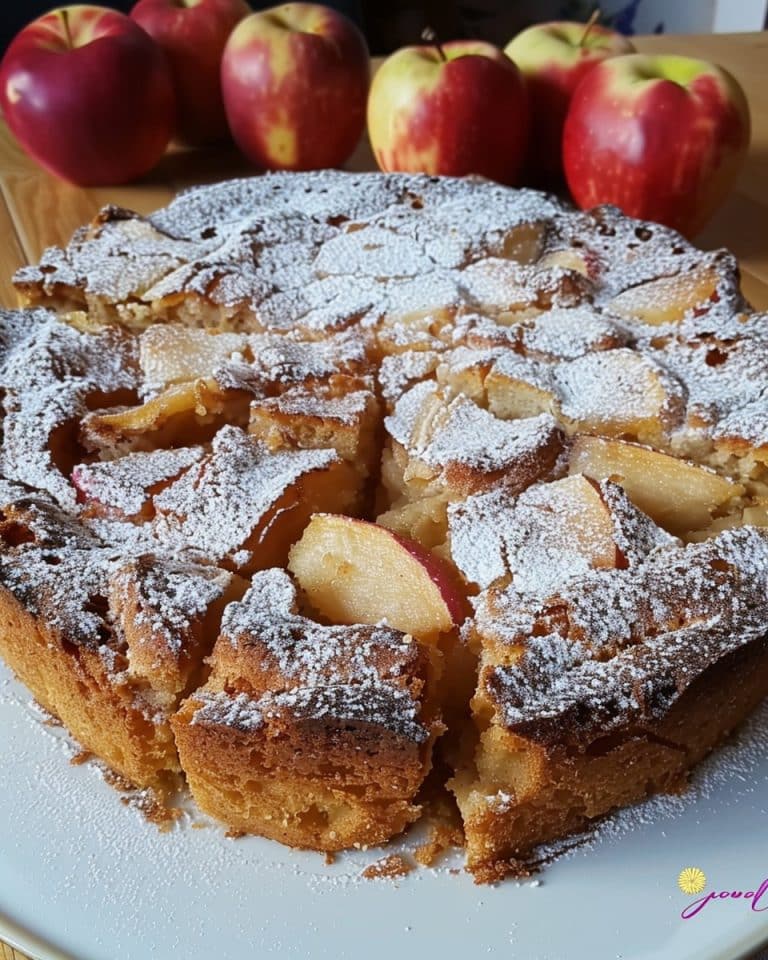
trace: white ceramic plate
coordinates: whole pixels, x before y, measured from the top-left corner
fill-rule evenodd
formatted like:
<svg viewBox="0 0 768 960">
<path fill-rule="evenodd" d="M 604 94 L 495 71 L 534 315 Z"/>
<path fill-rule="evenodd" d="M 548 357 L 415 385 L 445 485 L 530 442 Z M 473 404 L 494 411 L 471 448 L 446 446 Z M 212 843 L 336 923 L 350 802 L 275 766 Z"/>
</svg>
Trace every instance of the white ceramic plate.
<svg viewBox="0 0 768 960">
<path fill-rule="evenodd" d="M 693 919 L 681 920 L 681 910 L 695 898 L 681 893 L 676 882 L 682 868 L 695 865 L 706 873 L 708 890 L 753 891 L 768 875 L 768 705 L 704 769 L 684 799 L 654 801 L 605 823 L 595 839 L 554 862 L 534 882 L 507 882 L 494 888 L 474 886 L 467 875 L 455 872 L 458 860 L 396 880 L 362 880 L 359 873 L 382 852 L 346 856 L 327 867 L 319 855 L 294 852 L 259 838 L 231 840 L 210 823 L 197 830 L 189 819 L 163 834 L 102 781 L 94 765 L 70 766 L 73 747 L 62 730 L 45 726 L 28 693 L 0 667 L 0 936 L 42 960 L 196 960 L 280 957 L 388 960 L 426 955 L 474 959 L 488 955 L 514 960 L 737 960 L 768 941 L 768 910 L 756 913 L 744 899 L 711 900 Z M 768 892 L 759 905 L 768 908 Z"/>
</svg>

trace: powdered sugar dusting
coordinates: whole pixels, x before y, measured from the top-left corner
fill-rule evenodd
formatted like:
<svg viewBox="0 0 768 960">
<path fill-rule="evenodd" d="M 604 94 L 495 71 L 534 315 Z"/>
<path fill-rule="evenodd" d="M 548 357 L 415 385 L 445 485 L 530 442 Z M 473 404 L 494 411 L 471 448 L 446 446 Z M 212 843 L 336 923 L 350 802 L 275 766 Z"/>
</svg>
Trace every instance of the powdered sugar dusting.
<svg viewBox="0 0 768 960">
<path fill-rule="evenodd" d="M 243 695 L 219 692 L 220 685 L 231 691 L 245 682 L 250 690 L 261 690 L 261 696 L 247 701 L 249 715 L 270 718 L 287 712 L 304 719 L 358 720 L 397 732 L 419 743 L 426 739 L 429 730 L 418 722 L 423 667 L 422 653 L 411 637 L 384 625 L 323 626 L 299 614 L 296 589 L 287 573 L 276 568 L 257 573 L 242 601 L 228 605 L 222 621 L 220 645 L 229 645 L 231 654 L 213 657 L 212 690 L 194 716 L 194 723 L 212 722 L 242 728 L 242 711 Z"/>
<path fill-rule="evenodd" d="M 269 452 L 263 444 L 234 427 L 223 427 L 214 439 L 210 455 L 154 498 L 158 514 L 152 525 L 154 535 L 165 550 L 188 549 L 210 560 L 221 560 L 236 554 L 263 524 L 268 512 L 275 505 L 288 487 L 306 473 L 324 469 L 339 459 L 331 450 L 306 450 Z"/>
<path fill-rule="evenodd" d="M 154 486 L 174 478 L 203 457 L 205 451 L 201 446 L 171 450 L 159 450 L 147 452 L 130 453 L 114 461 L 78 465 L 73 473 L 73 481 L 84 498 L 97 501 L 105 507 L 118 511 L 126 516 L 140 513 L 149 497 Z"/>
<path fill-rule="evenodd" d="M 281 679 L 276 682 L 293 687 L 298 681 L 310 685 L 331 684 L 388 679 L 397 685 L 406 681 L 418 657 L 418 647 L 410 637 L 385 625 L 324 626 L 298 614 L 296 592 L 288 574 L 281 570 L 273 569 L 255 575 L 249 590 L 240 603 L 229 604 L 222 622 L 221 636 L 237 648 L 257 652 L 260 668 L 266 672 L 276 671 Z"/>
<path fill-rule="evenodd" d="M 149 630 L 153 641 L 161 643 L 164 649 L 179 657 L 185 652 L 186 635 L 195 621 L 204 617 L 212 603 L 222 597 L 233 579 L 230 573 L 212 566 L 202 566 L 168 559 L 164 560 L 142 557 L 125 562 L 116 569 L 110 581 L 110 596 L 113 615 L 119 616 L 119 608 L 126 592 L 136 591 L 136 613 L 133 625 Z"/>
<path fill-rule="evenodd" d="M 292 174 L 275 174 L 192 191 L 149 218 L 107 209 L 93 228 L 76 236 L 66 250 L 48 249 L 38 267 L 23 268 L 15 278 L 20 287 L 48 296 L 65 287 L 89 301 L 96 297 L 103 304 L 119 304 L 131 298 L 140 305 L 161 304 L 181 293 L 201 297 L 217 305 L 244 310 L 264 328 L 289 330 L 298 326 L 308 331 L 337 329 L 370 316 L 429 306 L 431 297 L 455 300 L 459 289 L 450 272 L 486 251 L 503 250 L 507 234 L 518 224 L 548 220 L 562 208 L 555 201 L 530 191 L 513 192 L 489 183 L 396 175 L 354 175 L 325 171 L 301 176 L 301 186 Z M 419 284 L 409 287 L 407 279 L 417 276 Z"/>
<path fill-rule="evenodd" d="M 78 425 L 93 399 L 136 389 L 135 344 L 111 329 L 99 334 L 83 334 L 44 310 L 27 311 L 0 311 L 0 388 L 3 392 L 4 417 L 2 447 L 0 451 L 0 471 L 9 479 L 18 480 L 49 493 L 65 506 L 73 507 L 74 492 L 59 467 L 52 451 L 73 444 Z"/>
<path fill-rule="evenodd" d="M 499 419 L 464 396 L 445 401 L 434 382 L 425 381 L 413 387 L 399 399 L 392 415 L 385 419 L 385 425 L 390 435 L 407 449 L 410 454 L 432 467 L 441 468 L 450 463 L 461 464 L 485 473 L 510 468 L 539 450 L 556 429 L 555 420 L 546 413 L 527 419 L 508 421 Z"/>
<path fill-rule="evenodd" d="M 477 627 L 480 633 L 497 631 L 525 641 L 525 652 L 517 665 L 493 668 L 485 681 L 491 695 L 498 703 L 507 726 L 543 738 L 565 735 L 578 739 L 634 722 L 660 717 L 701 672 L 727 654 L 764 636 L 768 609 L 768 535 L 760 529 L 748 528 L 726 531 L 706 543 L 654 548 L 638 565 L 627 568 L 577 572 L 550 595 L 540 599 L 513 586 L 484 595 L 479 601 Z M 527 622 L 521 621 L 520 610 L 528 607 Z"/>
<path fill-rule="evenodd" d="M 765 535 L 752 527 L 728 531 L 705 543 L 684 546 L 637 512 L 617 485 L 576 478 L 519 489 L 553 474 L 544 468 L 516 484 L 514 471 L 564 447 L 563 428 L 640 439 L 680 455 L 706 446 L 768 445 L 768 318 L 746 312 L 733 259 L 722 252 L 702 255 L 671 231 L 627 219 L 609 208 L 576 214 L 548 197 L 473 180 L 324 173 L 278 174 L 194 190 L 148 218 L 113 208 L 15 279 L 30 302 L 89 309 L 88 334 L 40 309 L 0 314 L 0 378 L 5 416 L 0 463 L 6 547 L 0 557 L 1 582 L 56 636 L 98 652 L 116 682 L 126 683 L 126 655 L 115 598 L 141 583 L 143 607 L 134 626 L 147 626 L 177 655 L 185 633 L 232 581 L 213 564 L 254 569 L 261 535 L 284 493 L 303 476 L 339 461 L 332 449 L 277 451 L 229 425 L 200 447 L 167 434 L 173 448 L 76 466 L 80 494 L 107 506 L 106 515 L 82 519 L 66 474 L 82 458 L 77 429 L 88 411 L 154 397 L 169 385 L 211 377 L 226 399 L 248 393 L 268 410 L 350 424 L 370 400 L 375 365 L 391 438 L 460 501 L 469 489 L 454 489 L 449 469 L 460 465 L 483 492 L 450 506 L 450 549 L 464 576 L 483 590 L 466 630 L 483 646 L 482 681 L 503 725 L 533 739 L 577 739 L 663 714 L 708 665 L 764 635 L 768 552 Z M 295 719 L 377 725 L 422 745 L 431 734 L 420 718 L 418 644 L 384 625 L 342 627 L 317 624 L 300 614 L 288 575 L 267 570 L 224 616 L 223 636 L 243 672 L 258 664 L 262 685 L 203 690 L 195 720 L 253 732 Z M 316 387 L 334 381 L 334 395 L 318 403 Z M 138 338 L 117 328 L 153 325 Z"/>
</svg>

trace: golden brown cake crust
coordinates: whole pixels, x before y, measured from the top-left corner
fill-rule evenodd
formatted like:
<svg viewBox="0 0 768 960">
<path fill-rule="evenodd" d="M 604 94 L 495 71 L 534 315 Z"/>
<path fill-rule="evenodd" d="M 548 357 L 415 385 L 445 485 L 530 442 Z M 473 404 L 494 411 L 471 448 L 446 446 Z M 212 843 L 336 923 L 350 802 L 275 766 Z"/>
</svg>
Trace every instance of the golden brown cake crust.
<svg viewBox="0 0 768 960">
<path fill-rule="evenodd" d="M 297 846 L 336 850 L 349 845 L 379 843 L 395 823 L 399 831 L 419 813 L 413 799 L 430 766 L 432 745 L 441 730 L 434 689 L 439 655 L 401 632 L 383 625 L 324 626 L 299 614 L 297 592 L 288 574 L 274 569 L 256 575 L 242 600 L 227 607 L 210 660 L 211 672 L 207 683 L 187 700 L 172 721 L 182 762 L 197 802 L 233 828 L 278 837 Z"/>
<path fill-rule="evenodd" d="M 121 687 L 115 684 L 98 652 L 69 643 L 63 638 L 53 637 L 33 615 L 4 587 L 0 587 L 0 652 L 6 662 L 44 708 L 61 720 L 85 749 L 91 751 L 134 784 L 153 787 L 161 796 L 175 785 L 180 768 L 177 753 L 170 727 L 153 721 L 145 705 L 137 704 L 133 689 L 128 685 Z"/>
<path fill-rule="evenodd" d="M 525 873 L 536 860 L 536 847 L 587 828 L 594 819 L 656 793 L 684 790 L 689 771 L 743 721 L 768 693 L 768 640 L 763 636 L 734 651 L 702 672 L 661 719 L 638 725 L 632 723 L 576 747 L 534 745 L 531 763 L 535 768 L 527 796 L 519 801 L 501 791 L 488 797 L 478 794 L 462 802 L 468 846 L 467 864 L 478 883 L 495 882 L 510 874 Z M 521 743 L 511 735 L 508 748 L 513 753 L 520 749 Z"/>
<path fill-rule="evenodd" d="M 227 823 L 232 828 L 261 834 L 296 847 L 334 851 L 357 845 L 376 845 L 399 831 L 418 817 L 419 809 L 411 800 L 426 773 L 421 744 L 378 727 L 346 717 L 314 719 L 312 700 L 300 704 L 299 708 L 272 706 L 264 727 L 254 731 L 240 728 L 243 721 L 233 723 L 229 711 L 227 724 L 194 719 L 207 704 L 191 699 L 172 720 L 179 751 L 193 794 L 201 808 Z"/>
</svg>

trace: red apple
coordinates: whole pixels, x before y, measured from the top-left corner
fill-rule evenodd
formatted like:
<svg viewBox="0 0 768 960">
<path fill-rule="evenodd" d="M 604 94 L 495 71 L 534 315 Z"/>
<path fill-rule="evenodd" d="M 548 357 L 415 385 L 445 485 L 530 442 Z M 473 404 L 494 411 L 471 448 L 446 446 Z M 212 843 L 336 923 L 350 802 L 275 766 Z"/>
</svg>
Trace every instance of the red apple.
<svg viewBox="0 0 768 960">
<path fill-rule="evenodd" d="M 501 50 L 490 44 L 478 41 L 456 41 L 443 44 L 406 47 L 396 52 L 383 63 L 373 79 L 368 106 L 368 132 L 377 163 L 385 171 L 423 172 L 435 175 L 456 175 L 479 174 L 503 183 L 515 183 L 522 165 L 528 138 L 528 105 L 524 82 L 518 69 Z"/>
<path fill-rule="evenodd" d="M 583 208 L 605 203 L 615 204 L 630 216 L 657 221 L 692 236 L 703 226 L 729 190 L 747 150 L 750 136 L 749 109 L 742 89 L 729 73 L 712 63 L 676 56 L 648 56 L 637 54 L 606 60 L 584 76 L 573 97 L 564 132 L 563 155 L 567 182 L 576 203 Z"/>
<path fill-rule="evenodd" d="M 553 184 L 562 181 L 562 134 L 568 108 L 573 93 L 579 82 L 591 68 L 609 57 L 635 52 L 631 42 L 619 33 L 592 23 L 550 22 L 532 26 L 518 34 L 505 48 L 505 52 L 515 63 L 525 77 L 529 96 L 531 128 L 530 132 L 527 171 L 537 182 Z"/>
<path fill-rule="evenodd" d="M 368 51 L 364 37 L 351 21 L 332 9 L 316 4 L 290 3 L 247 17 L 235 28 L 225 48 L 222 63 L 222 91 L 231 132 L 243 152 L 258 166 L 269 169 L 307 170 L 341 165 L 351 154 L 362 135 L 370 71 Z"/>
<path fill-rule="evenodd" d="M 130 15 L 163 49 L 171 69 L 177 103 L 177 136 L 188 143 L 197 144 L 224 138 L 229 134 L 221 92 L 220 72 L 223 50 L 233 29 L 252 10 L 244 0 L 139 0 Z"/>
<path fill-rule="evenodd" d="M 417 543 L 377 524 L 340 515 L 314 514 L 301 539 L 290 550 L 289 567 L 316 612 L 333 623 L 377 623 L 385 619 L 389 625 L 423 640 L 433 639 L 462 622 L 466 612 L 466 601 L 459 586 L 459 576 L 450 566 Z"/>
<path fill-rule="evenodd" d="M 0 101 L 5 119 L 24 149 L 48 171 L 83 186 L 124 183 L 142 175 L 157 163 L 173 134 L 175 106 L 170 74 L 165 58 L 153 40 L 130 18 L 112 10 L 96 6 L 80 5 L 56 9 L 32 22 L 14 38 L 0 65 Z"/>
</svg>

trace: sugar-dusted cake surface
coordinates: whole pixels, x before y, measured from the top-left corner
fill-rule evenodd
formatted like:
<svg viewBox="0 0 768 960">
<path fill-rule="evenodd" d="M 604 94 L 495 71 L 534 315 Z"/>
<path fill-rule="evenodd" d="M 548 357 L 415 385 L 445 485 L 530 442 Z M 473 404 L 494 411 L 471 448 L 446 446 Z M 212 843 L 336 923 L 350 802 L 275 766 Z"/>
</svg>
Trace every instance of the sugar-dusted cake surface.
<svg viewBox="0 0 768 960">
<path fill-rule="evenodd" d="M 743 301 L 735 259 L 725 251 L 701 252 L 666 227 L 630 220 L 612 207 L 577 213 L 551 197 L 480 181 L 327 171 L 257 177 L 191 190 L 148 218 L 113 206 L 14 278 L 24 308 L 0 312 L 0 384 L 3 424 L 0 446 L 0 653 L 34 694 L 82 743 L 130 780 L 164 794 L 185 777 L 198 805 L 236 831 L 255 832 L 291 845 L 326 850 L 382 843 L 420 817 L 424 781 L 437 758 L 463 822 L 469 867 L 482 882 L 519 870 L 538 844 L 580 830 L 593 818 L 659 790 L 679 789 L 691 767 L 737 725 L 768 690 L 768 320 Z M 382 609 L 372 622 L 341 622 L 312 601 L 313 579 L 299 558 L 313 516 L 339 515 L 376 521 L 460 586 L 450 629 L 398 631 Z M 364 561 L 383 581 L 403 574 L 373 554 Z M 345 590 L 341 562 L 332 588 Z"/>
</svg>

